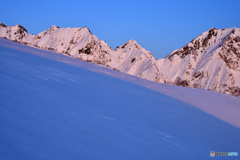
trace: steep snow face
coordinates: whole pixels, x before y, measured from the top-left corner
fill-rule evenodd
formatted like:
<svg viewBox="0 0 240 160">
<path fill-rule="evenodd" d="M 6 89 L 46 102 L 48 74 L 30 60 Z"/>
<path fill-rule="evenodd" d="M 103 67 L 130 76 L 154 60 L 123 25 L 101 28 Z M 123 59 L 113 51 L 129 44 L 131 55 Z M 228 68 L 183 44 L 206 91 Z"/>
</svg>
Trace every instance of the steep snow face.
<svg viewBox="0 0 240 160">
<path fill-rule="evenodd" d="M 197 88 L 201 88 L 208 89 L 237 96 L 240 96 L 240 68 L 239 64 L 240 60 L 240 30 L 234 27 L 232 28 L 224 29 L 220 30 L 220 29 L 213 28 L 205 32 L 198 37 L 182 48 L 174 51 L 165 58 L 157 61 L 159 67 L 167 78 L 167 83 L 172 84 L 192 87 Z"/>
<path fill-rule="evenodd" d="M 102 43 L 97 37 L 93 35 L 87 27 L 79 28 L 59 28 L 55 26 L 53 26 L 49 29 L 41 33 L 36 36 L 36 41 L 35 46 L 39 48 L 50 50 L 64 54 L 89 62 L 93 62 L 103 64 L 105 65 L 108 58 L 107 53 L 108 55 L 108 47 L 107 49 L 105 44 L 104 46 L 106 47 L 102 47 Z"/>
<path fill-rule="evenodd" d="M 121 46 L 116 48 L 115 50 L 110 53 L 111 58 L 111 62 L 107 63 L 111 68 L 115 68 L 122 72 L 137 76 L 143 78 L 153 81 L 158 82 L 163 82 L 163 79 L 161 74 L 158 68 L 157 68 L 155 59 L 149 51 L 147 51 L 140 46 L 136 41 L 130 40 L 128 42 Z"/>
</svg>

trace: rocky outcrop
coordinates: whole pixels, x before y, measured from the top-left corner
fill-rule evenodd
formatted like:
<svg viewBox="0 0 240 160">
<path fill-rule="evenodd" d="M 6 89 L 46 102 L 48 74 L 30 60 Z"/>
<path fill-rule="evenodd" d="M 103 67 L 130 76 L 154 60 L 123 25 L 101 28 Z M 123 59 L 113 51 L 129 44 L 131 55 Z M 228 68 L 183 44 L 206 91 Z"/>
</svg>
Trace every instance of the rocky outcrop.
<svg viewBox="0 0 240 160">
<path fill-rule="evenodd" d="M 212 28 L 193 40 L 188 44 L 182 48 L 175 51 L 169 55 L 163 60 L 158 60 L 158 65 L 160 69 L 163 69 L 163 75 L 168 78 L 166 81 L 170 84 L 199 88 L 207 89 L 217 91 L 223 93 L 239 96 L 240 90 L 240 63 L 240 43 L 239 39 L 240 35 L 240 30 L 237 28 L 220 29 Z"/>
</svg>

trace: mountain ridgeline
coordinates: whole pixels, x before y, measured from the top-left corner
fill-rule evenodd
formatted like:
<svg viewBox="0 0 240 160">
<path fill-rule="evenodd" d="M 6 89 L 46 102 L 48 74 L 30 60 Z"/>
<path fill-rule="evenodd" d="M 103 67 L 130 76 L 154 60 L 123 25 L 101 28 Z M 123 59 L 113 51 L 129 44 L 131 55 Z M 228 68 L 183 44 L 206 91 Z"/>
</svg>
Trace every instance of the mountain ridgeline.
<svg viewBox="0 0 240 160">
<path fill-rule="evenodd" d="M 240 96 L 240 29 L 233 27 L 234 28 L 220 29 L 212 28 L 203 33 L 188 44 L 182 48 L 176 50 L 163 59 L 156 60 L 151 53 L 140 46 L 136 41 L 130 40 L 123 45 L 118 47 L 114 50 L 111 49 L 106 42 L 99 40 L 87 27 L 79 28 L 60 28 L 54 25 L 47 30 L 36 35 L 29 34 L 25 28 L 21 25 L 11 26 L 7 26 L 0 22 L 0 37 L 8 39 L 22 44 L 56 52 L 70 56 L 85 61 L 103 65 L 109 68 L 153 81 L 157 82 L 186 87 L 200 88 L 212 90 L 219 92 L 236 96 Z"/>
</svg>

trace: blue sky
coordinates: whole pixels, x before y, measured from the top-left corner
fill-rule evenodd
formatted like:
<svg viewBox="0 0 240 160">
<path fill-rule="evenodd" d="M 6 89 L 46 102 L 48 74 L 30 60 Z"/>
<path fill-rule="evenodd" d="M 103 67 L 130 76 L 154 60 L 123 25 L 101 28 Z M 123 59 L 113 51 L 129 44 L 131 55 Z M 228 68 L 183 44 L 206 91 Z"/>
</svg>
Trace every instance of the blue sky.
<svg viewBox="0 0 240 160">
<path fill-rule="evenodd" d="M 130 39 L 136 40 L 142 47 L 150 51 L 156 59 L 163 58 L 175 49 L 181 48 L 203 32 L 213 27 L 220 28 L 236 27 L 240 28 L 240 12 L 239 8 L 240 4 L 240 0 L 221 0 L 181 1 L 177 0 L 167 1 L 158 1 L 154 0 L 142 1 L 141 0 L 135 1 L 124 0 L 118 1 L 109 0 L 101 1 L 97 0 L 89 1 L 74 0 L 62 1 L 52 1 L 44 0 L 38 1 L 22 0 L 1 1 L 1 7 L 0 22 L 10 25 L 22 24 L 29 32 L 34 35 L 47 29 L 53 25 L 56 25 L 62 28 L 67 27 L 80 27 L 87 26 L 98 38 L 107 42 L 112 49 L 127 42 Z"/>
</svg>

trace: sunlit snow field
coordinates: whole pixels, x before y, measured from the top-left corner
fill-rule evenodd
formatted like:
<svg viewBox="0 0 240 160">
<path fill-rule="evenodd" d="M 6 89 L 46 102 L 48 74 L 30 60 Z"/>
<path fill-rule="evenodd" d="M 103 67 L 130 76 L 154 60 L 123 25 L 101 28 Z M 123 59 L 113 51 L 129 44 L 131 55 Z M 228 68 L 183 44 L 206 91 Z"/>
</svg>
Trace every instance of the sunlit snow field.
<svg viewBox="0 0 240 160">
<path fill-rule="evenodd" d="M 177 87 L 152 82 L 72 58 L 56 53 L 33 48 L 9 41 L 1 38 L 0 43 L 0 159 L 7 160 L 19 159 L 24 160 L 46 160 L 105 159 L 113 160 L 136 159 L 148 160 L 171 159 L 239 159 L 239 157 L 210 157 L 210 152 L 240 152 L 240 126 L 239 122 L 240 98 L 205 90 Z"/>
</svg>

